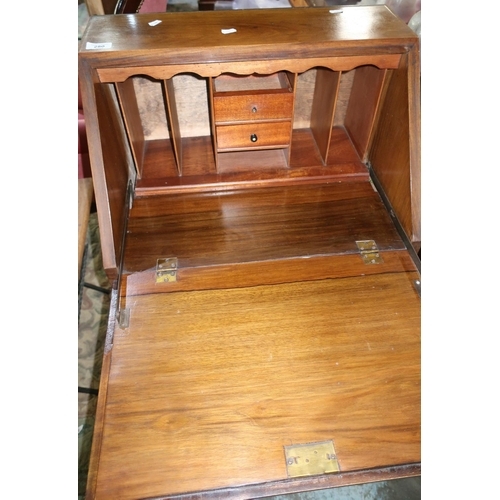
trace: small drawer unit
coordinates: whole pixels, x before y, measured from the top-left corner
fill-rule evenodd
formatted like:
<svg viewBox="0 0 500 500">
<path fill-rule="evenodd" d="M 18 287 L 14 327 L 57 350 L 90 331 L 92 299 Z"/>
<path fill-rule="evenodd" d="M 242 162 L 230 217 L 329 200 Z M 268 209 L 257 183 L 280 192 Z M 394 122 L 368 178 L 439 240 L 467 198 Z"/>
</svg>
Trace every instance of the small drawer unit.
<svg viewBox="0 0 500 500">
<path fill-rule="evenodd" d="M 210 80 L 210 89 L 213 112 L 212 116 L 216 155 L 232 152 L 243 152 L 262 150 L 282 150 L 284 164 L 288 166 L 293 123 L 295 75 L 287 72 L 280 72 L 270 75 L 260 75 L 240 76 L 225 74 Z"/>
</svg>

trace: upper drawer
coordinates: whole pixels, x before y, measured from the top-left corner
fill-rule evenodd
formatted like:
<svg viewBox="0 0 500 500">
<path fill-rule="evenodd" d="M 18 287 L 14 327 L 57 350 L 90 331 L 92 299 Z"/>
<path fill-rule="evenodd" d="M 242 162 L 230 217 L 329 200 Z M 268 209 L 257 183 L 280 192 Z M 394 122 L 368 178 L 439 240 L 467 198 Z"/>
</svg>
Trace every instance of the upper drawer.
<svg viewBox="0 0 500 500">
<path fill-rule="evenodd" d="M 255 93 L 235 95 L 218 95 L 214 96 L 214 114 L 216 123 L 227 122 L 248 121 L 274 119 L 291 119 L 293 111 L 293 94 L 290 92 L 282 92 L 278 93 Z"/>
<path fill-rule="evenodd" d="M 293 103 L 294 95 L 290 79 L 286 72 L 279 72 L 271 75 L 252 75 L 248 76 L 222 75 L 212 80 L 213 87 L 214 119 L 217 124 L 247 121 L 255 121 L 279 119 L 291 119 L 293 112 Z"/>
</svg>

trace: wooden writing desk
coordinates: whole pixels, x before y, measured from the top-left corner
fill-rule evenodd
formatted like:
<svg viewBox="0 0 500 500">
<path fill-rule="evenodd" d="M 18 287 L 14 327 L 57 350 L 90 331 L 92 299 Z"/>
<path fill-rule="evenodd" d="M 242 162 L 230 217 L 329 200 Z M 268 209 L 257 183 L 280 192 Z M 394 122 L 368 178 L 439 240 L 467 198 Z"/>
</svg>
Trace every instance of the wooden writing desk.
<svg viewBox="0 0 500 500">
<path fill-rule="evenodd" d="M 385 7 L 343 7 L 343 14 L 331 14 L 327 8 L 200 12 L 168 14 L 104 16 L 91 19 L 80 49 L 80 73 L 105 270 L 114 282 L 113 305 L 106 344 L 88 490 L 88 498 L 249 498 L 420 474 L 420 329 L 419 264 L 413 257 L 420 243 L 419 38 Z"/>
</svg>

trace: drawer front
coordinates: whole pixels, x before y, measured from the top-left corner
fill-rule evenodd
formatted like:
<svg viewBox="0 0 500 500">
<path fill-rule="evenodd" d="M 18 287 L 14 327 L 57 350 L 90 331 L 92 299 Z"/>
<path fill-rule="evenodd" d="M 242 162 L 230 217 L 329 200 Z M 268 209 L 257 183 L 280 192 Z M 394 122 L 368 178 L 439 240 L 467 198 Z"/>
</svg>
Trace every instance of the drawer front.
<svg viewBox="0 0 500 500">
<path fill-rule="evenodd" d="M 272 122 L 248 124 L 220 126 L 216 127 L 217 143 L 218 150 L 227 149 L 254 149 L 274 147 L 284 147 L 289 145 L 291 136 L 291 121 L 284 121 L 282 122 Z"/>
<path fill-rule="evenodd" d="M 216 123 L 223 122 L 248 121 L 255 120 L 278 119 L 292 119 L 293 105 L 293 94 L 290 92 L 282 92 L 273 94 L 260 94 L 256 93 L 239 95 L 217 96 L 214 97 L 214 114 Z"/>
</svg>

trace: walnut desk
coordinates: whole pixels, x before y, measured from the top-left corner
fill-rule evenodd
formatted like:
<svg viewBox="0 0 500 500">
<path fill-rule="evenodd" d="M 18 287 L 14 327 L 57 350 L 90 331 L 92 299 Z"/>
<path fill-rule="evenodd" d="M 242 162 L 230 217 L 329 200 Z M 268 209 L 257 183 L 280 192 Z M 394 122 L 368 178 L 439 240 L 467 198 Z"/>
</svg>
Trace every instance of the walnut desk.
<svg viewBox="0 0 500 500">
<path fill-rule="evenodd" d="M 253 498 L 420 474 L 420 273 L 415 251 L 420 246 L 420 114 L 418 37 L 384 6 L 343 7 L 340 14 L 328 8 L 282 9 L 100 16 L 91 19 L 80 44 L 79 69 L 105 270 L 114 283 L 112 311 L 107 332 L 87 498 Z"/>
</svg>

